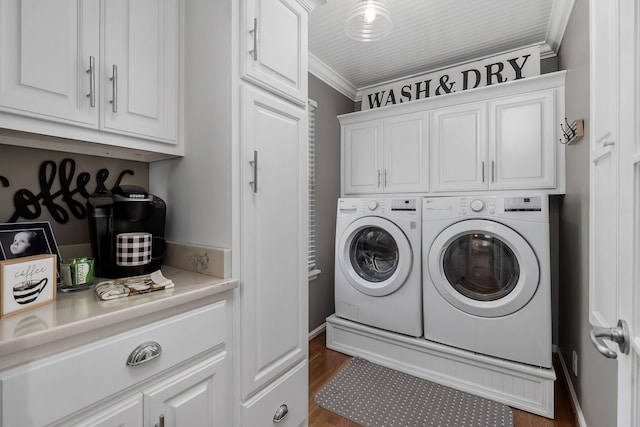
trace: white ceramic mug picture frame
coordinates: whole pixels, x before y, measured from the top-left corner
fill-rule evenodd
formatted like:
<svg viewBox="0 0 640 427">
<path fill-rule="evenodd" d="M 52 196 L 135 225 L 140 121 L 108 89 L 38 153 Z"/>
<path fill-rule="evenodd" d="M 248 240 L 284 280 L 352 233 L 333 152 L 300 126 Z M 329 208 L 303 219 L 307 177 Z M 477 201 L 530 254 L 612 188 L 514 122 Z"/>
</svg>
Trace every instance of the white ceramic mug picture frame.
<svg viewBox="0 0 640 427">
<path fill-rule="evenodd" d="M 11 315 L 52 302 L 56 299 L 57 255 L 53 254 L 45 254 L 9 260 L 0 261 L 0 318 Z"/>
</svg>

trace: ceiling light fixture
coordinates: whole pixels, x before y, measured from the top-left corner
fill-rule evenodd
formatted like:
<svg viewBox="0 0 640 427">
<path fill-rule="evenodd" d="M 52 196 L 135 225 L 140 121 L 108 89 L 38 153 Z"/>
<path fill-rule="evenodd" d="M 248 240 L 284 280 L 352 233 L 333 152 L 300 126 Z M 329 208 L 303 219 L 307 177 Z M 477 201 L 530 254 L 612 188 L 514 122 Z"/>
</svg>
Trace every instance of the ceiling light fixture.
<svg viewBox="0 0 640 427">
<path fill-rule="evenodd" d="M 379 40 L 387 36 L 391 31 L 393 26 L 386 0 L 357 0 L 357 2 L 351 9 L 348 17 L 345 23 L 345 30 L 348 36 L 357 41 L 372 41 Z"/>
</svg>

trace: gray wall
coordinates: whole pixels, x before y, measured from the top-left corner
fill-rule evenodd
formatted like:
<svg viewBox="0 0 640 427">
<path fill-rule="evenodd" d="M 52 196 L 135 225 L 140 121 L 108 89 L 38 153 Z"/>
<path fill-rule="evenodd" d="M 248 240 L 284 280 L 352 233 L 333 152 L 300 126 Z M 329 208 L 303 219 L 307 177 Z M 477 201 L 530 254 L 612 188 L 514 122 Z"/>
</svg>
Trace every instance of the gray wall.
<svg viewBox="0 0 640 427">
<path fill-rule="evenodd" d="M 334 261 L 335 227 L 337 203 L 340 193 L 340 127 L 337 115 L 354 111 L 353 101 L 338 92 L 310 73 L 308 90 L 310 98 L 317 102 L 316 119 L 316 193 L 317 213 L 316 217 L 317 253 L 317 264 L 321 272 L 320 276 L 309 283 L 309 330 L 313 331 L 325 322 L 326 317 L 334 313 Z"/>
<path fill-rule="evenodd" d="M 84 206 L 86 199 L 78 189 L 78 176 L 82 173 L 89 173 L 89 181 L 84 187 L 88 193 L 94 192 L 96 187 L 96 173 L 103 168 L 109 170 L 109 177 L 106 182 L 106 188 L 112 188 L 120 172 L 129 168 L 135 175 L 125 177 L 121 183 L 137 185 L 149 188 L 147 163 L 137 162 L 107 158 L 5 145 L 0 145 L 0 175 L 8 181 L 9 185 L 0 184 L 0 222 L 8 222 L 16 210 L 14 198 L 17 192 L 24 193 L 26 189 L 38 199 L 28 208 L 32 213 L 40 213 L 34 218 L 17 218 L 18 222 L 50 221 L 58 246 L 89 243 L 88 221 L 85 217 L 79 218 L 73 214 L 61 191 L 64 187 L 69 189 L 71 200 Z M 65 223 L 61 223 L 54 219 L 46 205 L 47 197 L 38 197 L 46 193 L 52 194 L 50 208 L 66 212 L 69 220 Z M 44 161 L 51 161 L 56 165 L 55 170 L 48 167 L 45 180 L 51 182 L 49 190 L 43 191 L 39 178 L 39 171 Z M 75 170 L 68 169 L 62 174 L 70 181 L 68 186 L 61 184 L 61 165 L 64 159 L 72 159 L 75 163 Z M 38 139 L 38 135 L 31 135 L 31 139 Z M 0 136 L 0 144 L 2 144 L 2 136 Z M 168 210 L 173 208 L 168 205 Z M 43 187 L 49 187 L 49 183 Z"/>
<path fill-rule="evenodd" d="M 559 322 L 559 349 L 570 372 L 573 350 L 578 354 L 578 375 L 569 374 L 587 424 L 591 427 L 616 426 L 616 410 L 617 398 L 616 387 L 617 367 L 616 362 L 605 358 L 596 351 L 589 339 L 588 302 L 589 268 L 589 104 L 589 35 L 588 0 L 577 0 L 574 5 L 572 15 L 564 36 L 559 55 L 559 67 L 567 71 L 566 94 L 566 115 L 569 120 L 585 118 L 585 136 L 579 142 L 566 147 L 567 191 L 560 208 L 560 247 Z"/>
</svg>

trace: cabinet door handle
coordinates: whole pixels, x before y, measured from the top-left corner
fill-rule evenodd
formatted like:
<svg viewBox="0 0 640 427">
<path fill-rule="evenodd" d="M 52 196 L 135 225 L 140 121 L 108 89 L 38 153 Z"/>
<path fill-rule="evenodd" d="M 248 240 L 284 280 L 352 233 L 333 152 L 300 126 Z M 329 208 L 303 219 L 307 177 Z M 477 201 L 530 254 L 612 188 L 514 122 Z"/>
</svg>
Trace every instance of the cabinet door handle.
<svg viewBox="0 0 640 427">
<path fill-rule="evenodd" d="M 495 183 L 495 161 L 492 161 L 491 164 L 491 182 L 494 183 Z"/>
<path fill-rule="evenodd" d="M 250 184 L 253 188 L 253 192 L 256 193 L 258 192 L 258 151 L 254 150 L 253 160 L 249 161 L 250 164 L 253 168 L 253 181 L 250 181 Z"/>
<path fill-rule="evenodd" d="M 384 172 L 384 186 L 387 187 L 388 185 L 388 169 L 385 169 Z"/>
<path fill-rule="evenodd" d="M 150 361 L 158 357 L 162 354 L 162 348 L 158 342 L 152 341 L 141 344 L 132 351 L 128 358 L 126 362 L 128 366 L 136 366 Z"/>
<path fill-rule="evenodd" d="M 379 189 L 381 186 L 381 171 L 382 170 L 378 169 L 378 176 L 377 185 Z"/>
<path fill-rule="evenodd" d="M 155 427 L 164 427 L 165 425 L 165 418 L 164 414 L 161 414 L 159 417 L 159 423 L 157 423 L 156 422 Z"/>
<path fill-rule="evenodd" d="M 278 423 L 282 421 L 288 414 L 288 408 L 286 404 L 281 404 L 276 411 L 274 415 L 273 420 L 274 423 Z"/>
<path fill-rule="evenodd" d="M 485 163 L 486 162 L 482 161 L 482 183 L 485 183 Z"/>
<path fill-rule="evenodd" d="M 109 101 L 112 105 L 112 109 L 113 113 L 117 113 L 117 99 L 118 87 L 117 89 L 118 82 L 117 84 L 118 78 L 118 69 L 117 65 L 114 64 L 112 67 L 112 77 L 108 80 L 112 81 L 112 99 L 113 100 Z"/>
<path fill-rule="evenodd" d="M 255 61 L 257 61 L 258 57 L 257 37 L 258 25 L 258 20 L 259 19 L 255 18 L 254 19 L 253 29 L 248 32 L 253 35 L 253 49 L 248 52 L 252 54 L 254 62 Z"/>
<path fill-rule="evenodd" d="M 89 56 L 89 69 L 86 71 L 89 75 L 89 94 L 86 95 L 89 99 L 91 108 L 95 107 L 95 60 L 94 56 Z"/>
</svg>

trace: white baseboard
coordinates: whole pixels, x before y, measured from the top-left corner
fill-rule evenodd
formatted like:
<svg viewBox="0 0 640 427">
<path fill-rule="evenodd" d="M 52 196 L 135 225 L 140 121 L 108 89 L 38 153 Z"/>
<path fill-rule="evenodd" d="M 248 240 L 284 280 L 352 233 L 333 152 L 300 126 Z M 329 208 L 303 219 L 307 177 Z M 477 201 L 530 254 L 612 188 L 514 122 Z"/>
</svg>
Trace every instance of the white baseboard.
<svg viewBox="0 0 640 427">
<path fill-rule="evenodd" d="M 322 333 L 326 330 L 326 322 L 325 322 L 315 329 L 313 331 L 309 332 L 309 341 L 310 341 L 314 338 Z"/>
<path fill-rule="evenodd" d="M 565 363 L 565 360 L 559 347 L 556 351 L 559 357 L 565 381 L 569 389 L 571 401 L 576 411 L 578 419 L 579 427 L 587 427 L 586 421 L 583 414 L 573 386 L 568 368 Z"/>
</svg>

